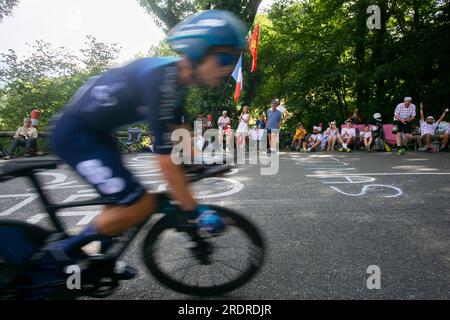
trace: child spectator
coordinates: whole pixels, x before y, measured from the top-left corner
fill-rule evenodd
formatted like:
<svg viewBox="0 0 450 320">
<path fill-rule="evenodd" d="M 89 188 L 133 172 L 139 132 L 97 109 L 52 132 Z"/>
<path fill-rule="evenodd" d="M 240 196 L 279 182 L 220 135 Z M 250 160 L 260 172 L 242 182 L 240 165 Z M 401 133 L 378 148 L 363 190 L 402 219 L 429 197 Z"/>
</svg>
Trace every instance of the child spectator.
<svg viewBox="0 0 450 320">
<path fill-rule="evenodd" d="M 339 132 L 336 126 L 336 122 L 335 121 L 331 121 L 333 122 L 330 122 L 330 127 L 326 130 L 325 134 L 327 137 L 326 139 L 327 151 L 334 151 L 337 139 L 337 137 L 339 134 Z"/>
<path fill-rule="evenodd" d="M 296 150 L 296 151 L 300 149 L 307 133 L 308 132 L 304 129 L 304 125 L 301 123 L 299 123 L 297 127 L 296 131 L 292 140 L 291 146 L 291 150 L 293 151 Z"/>
<path fill-rule="evenodd" d="M 372 143 L 373 141 L 372 132 L 370 131 L 370 127 L 367 123 L 364 127 L 363 131 L 360 133 L 360 137 L 362 144 L 362 146 L 366 152 L 370 152 Z"/>
</svg>

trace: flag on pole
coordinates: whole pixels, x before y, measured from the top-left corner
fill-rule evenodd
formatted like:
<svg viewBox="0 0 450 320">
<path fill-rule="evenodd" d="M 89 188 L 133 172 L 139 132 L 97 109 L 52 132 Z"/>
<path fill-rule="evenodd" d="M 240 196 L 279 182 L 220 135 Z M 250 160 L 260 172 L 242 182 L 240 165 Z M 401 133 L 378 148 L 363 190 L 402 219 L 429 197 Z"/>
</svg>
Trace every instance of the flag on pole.
<svg viewBox="0 0 450 320">
<path fill-rule="evenodd" d="M 259 36 L 259 24 L 257 24 L 251 36 L 248 41 L 249 49 L 253 59 L 252 63 L 251 72 L 252 72 L 256 71 L 257 61 L 258 38 Z"/>
<path fill-rule="evenodd" d="M 242 65 L 242 53 L 237 64 L 232 74 L 232 77 L 235 79 L 236 83 L 236 87 L 234 97 L 235 102 L 237 102 L 239 100 L 240 94 L 243 88 L 243 84 Z"/>
</svg>

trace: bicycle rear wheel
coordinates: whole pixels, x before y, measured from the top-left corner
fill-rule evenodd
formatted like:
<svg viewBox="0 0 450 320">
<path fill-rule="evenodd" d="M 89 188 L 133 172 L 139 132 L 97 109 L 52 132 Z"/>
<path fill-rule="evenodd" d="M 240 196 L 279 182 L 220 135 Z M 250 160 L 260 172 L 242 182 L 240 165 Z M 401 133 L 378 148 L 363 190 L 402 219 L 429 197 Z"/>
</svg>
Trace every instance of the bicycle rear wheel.
<svg viewBox="0 0 450 320">
<path fill-rule="evenodd" d="M 179 232 L 174 229 L 167 217 L 160 219 L 150 230 L 144 242 L 143 250 L 145 263 L 152 275 L 160 282 L 173 290 L 187 294 L 202 296 L 221 294 L 238 288 L 255 276 L 262 266 L 265 254 L 265 243 L 260 231 L 247 218 L 232 210 L 212 205 L 208 206 L 217 212 L 226 225 L 226 231 L 219 235 L 205 240 L 208 248 L 198 248 L 190 236 L 183 232 Z M 211 253 L 207 262 L 200 260 L 194 250 L 207 250 Z"/>
<path fill-rule="evenodd" d="M 29 260 L 44 243 L 46 238 L 50 235 L 50 232 L 40 227 L 19 221 L 5 220 L 0 220 L 0 250 L 0 299 L 15 298 L 20 298 L 20 292 L 12 290 L 16 287 L 22 285 L 27 281 L 26 276 L 23 272 L 26 264 Z"/>
</svg>

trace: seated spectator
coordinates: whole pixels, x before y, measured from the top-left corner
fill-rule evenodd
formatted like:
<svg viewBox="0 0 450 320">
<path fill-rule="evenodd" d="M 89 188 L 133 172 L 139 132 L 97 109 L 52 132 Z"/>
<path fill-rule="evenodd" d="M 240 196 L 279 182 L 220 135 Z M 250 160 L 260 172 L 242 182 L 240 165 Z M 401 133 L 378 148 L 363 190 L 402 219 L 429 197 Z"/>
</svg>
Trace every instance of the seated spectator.
<svg viewBox="0 0 450 320">
<path fill-rule="evenodd" d="M 423 103 L 420 103 L 420 122 L 421 140 L 425 147 L 428 152 L 437 152 L 432 145 L 432 141 L 440 139 L 436 135 L 436 130 L 440 123 L 444 118 L 446 114 L 446 110 L 445 109 L 440 118 L 436 122 L 433 116 L 428 116 L 424 122 Z M 449 142 L 447 140 L 445 143 Z"/>
<path fill-rule="evenodd" d="M 450 123 L 447 123 L 446 127 L 444 131 L 440 136 L 440 137 L 442 140 L 441 144 L 442 142 L 441 150 L 448 149 L 449 147 L 450 129 Z"/>
<path fill-rule="evenodd" d="M 304 129 L 304 125 L 301 123 L 299 123 L 291 143 L 291 151 L 298 150 L 301 148 L 307 133 L 308 132 Z"/>
<path fill-rule="evenodd" d="M 341 146 L 342 147 L 337 150 L 340 152 L 344 151 L 348 152 L 352 151 L 347 147 L 350 145 L 354 144 L 354 140 L 356 135 L 355 128 L 353 128 L 351 119 L 347 119 L 345 122 L 345 127 L 341 128 L 341 132 L 337 137 L 338 141 L 340 142 Z"/>
<path fill-rule="evenodd" d="M 322 135 L 320 134 L 319 127 L 315 126 L 313 128 L 313 134 L 311 134 L 307 141 L 303 141 L 303 147 L 302 151 L 308 152 L 321 150 L 320 149 L 322 142 Z"/>
<path fill-rule="evenodd" d="M 324 135 L 327 137 L 326 140 L 327 151 L 334 151 L 337 139 L 337 137 L 339 134 L 339 132 L 336 126 L 336 122 L 335 121 L 331 121 L 333 122 L 330 122 L 330 127 L 325 131 Z"/>
<path fill-rule="evenodd" d="M 14 140 L 11 145 L 7 152 L 6 156 L 4 158 L 5 160 L 9 160 L 17 146 L 25 146 L 24 156 L 29 157 L 32 155 L 30 153 L 32 148 L 36 145 L 36 141 L 38 137 L 38 133 L 35 127 L 31 127 L 31 118 L 24 118 L 24 126 L 18 129 L 15 134 L 13 138 Z"/>
<path fill-rule="evenodd" d="M 363 131 L 360 134 L 361 144 L 364 149 L 366 152 L 370 152 L 372 143 L 373 141 L 372 132 L 370 131 L 370 127 L 367 123 L 364 127 Z"/>
</svg>

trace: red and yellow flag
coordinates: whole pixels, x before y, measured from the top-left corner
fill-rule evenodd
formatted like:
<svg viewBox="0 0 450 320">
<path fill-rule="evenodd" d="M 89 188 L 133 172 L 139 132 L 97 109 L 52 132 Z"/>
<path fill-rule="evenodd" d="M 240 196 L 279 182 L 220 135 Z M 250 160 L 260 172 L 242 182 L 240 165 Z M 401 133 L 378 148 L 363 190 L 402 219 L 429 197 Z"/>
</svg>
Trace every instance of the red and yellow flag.
<svg viewBox="0 0 450 320">
<path fill-rule="evenodd" d="M 256 71 L 257 61 L 257 50 L 258 46 L 259 28 L 259 24 L 257 24 L 251 36 L 248 41 L 250 53 L 251 53 L 253 59 L 252 64 L 251 71 L 249 72 L 253 72 Z"/>
</svg>

